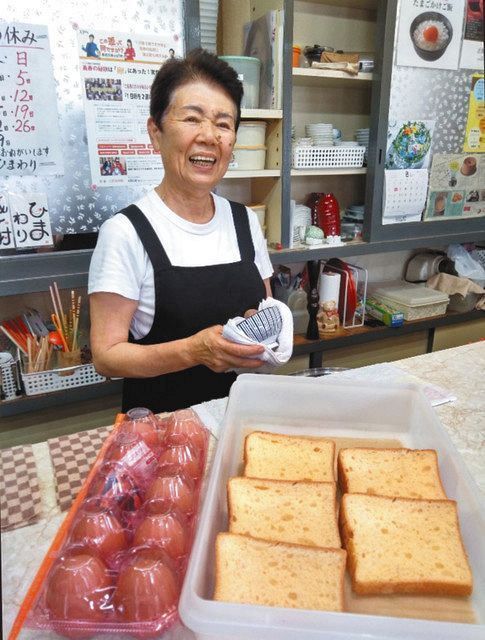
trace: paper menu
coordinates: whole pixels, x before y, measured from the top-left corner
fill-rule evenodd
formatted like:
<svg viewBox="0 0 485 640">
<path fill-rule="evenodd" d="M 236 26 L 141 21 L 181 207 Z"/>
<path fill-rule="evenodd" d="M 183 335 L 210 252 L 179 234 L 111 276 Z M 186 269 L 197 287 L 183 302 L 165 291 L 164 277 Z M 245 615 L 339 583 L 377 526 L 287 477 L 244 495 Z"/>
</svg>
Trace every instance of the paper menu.
<svg viewBox="0 0 485 640">
<path fill-rule="evenodd" d="M 426 382 L 391 363 L 384 362 L 384 363 L 377 364 L 341 372 L 334 372 L 331 377 L 337 376 L 345 379 L 356 380 L 369 383 L 378 383 L 384 381 L 394 383 L 404 383 L 411 382 L 419 385 L 433 407 L 444 403 L 456 401 L 456 396 L 448 390 L 432 383 Z"/>
<path fill-rule="evenodd" d="M 414 220 L 421 215 L 426 203 L 428 180 L 428 171 L 425 169 L 405 169 L 401 170 L 385 170 L 384 175 L 383 212 L 383 224 L 385 220 L 402 216 L 406 218 L 412 216 Z"/>
<path fill-rule="evenodd" d="M 462 29 L 464 14 L 465 0 L 430 1 L 416 0 L 401 0 L 397 29 L 398 33 L 397 37 L 398 43 L 396 55 L 396 64 L 400 66 L 422 67 L 438 69 L 457 69 L 459 61 Z M 438 31 L 438 39 L 427 36 L 426 29 L 433 25 Z"/>
</svg>

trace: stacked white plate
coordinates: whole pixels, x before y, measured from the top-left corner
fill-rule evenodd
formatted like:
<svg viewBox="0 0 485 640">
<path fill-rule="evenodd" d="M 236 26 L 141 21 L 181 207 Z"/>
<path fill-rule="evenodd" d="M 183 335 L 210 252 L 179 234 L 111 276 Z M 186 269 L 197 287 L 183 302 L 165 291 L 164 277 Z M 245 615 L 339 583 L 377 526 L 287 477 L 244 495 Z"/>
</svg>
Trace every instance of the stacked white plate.
<svg viewBox="0 0 485 640">
<path fill-rule="evenodd" d="M 358 143 L 362 146 L 368 147 L 369 143 L 369 128 L 364 128 L 366 129 L 357 129 L 355 133 L 355 136 Z"/>
<path fill-rule="evenodd" d="M 313 144 L 319 146 L 332 146 L 334 142 L 333 133 L 333 128 L 332 124 L 328 123 L 317 123 L 315 124 L 309 124 L 305 125 L 306 135 L 313 139 Z"/>
</svg>

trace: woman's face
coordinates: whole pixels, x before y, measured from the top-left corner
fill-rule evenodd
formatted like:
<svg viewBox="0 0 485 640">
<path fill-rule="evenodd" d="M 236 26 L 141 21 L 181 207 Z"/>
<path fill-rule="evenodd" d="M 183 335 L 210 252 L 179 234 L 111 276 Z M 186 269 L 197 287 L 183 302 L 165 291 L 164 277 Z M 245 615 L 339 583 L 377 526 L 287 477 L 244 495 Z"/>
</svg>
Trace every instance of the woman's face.
<svg viewBox="0 0 485 640">
<path fill-rule="evenodd" d="M 236 137 L 235 127 L 236 115 L 236 107 L 229 95 L 216 85 L 201 81 L 195 81 L 177 88 L 163 117 L 161 130 L 152 118 L 148 118 L 148 130 L 154 149 L 160 151 L 165 171 L 165 180 L 185 191 L 189 187 L 195 191 L 211 191 L 224 175 L 231 157 Z"/>
</svg>

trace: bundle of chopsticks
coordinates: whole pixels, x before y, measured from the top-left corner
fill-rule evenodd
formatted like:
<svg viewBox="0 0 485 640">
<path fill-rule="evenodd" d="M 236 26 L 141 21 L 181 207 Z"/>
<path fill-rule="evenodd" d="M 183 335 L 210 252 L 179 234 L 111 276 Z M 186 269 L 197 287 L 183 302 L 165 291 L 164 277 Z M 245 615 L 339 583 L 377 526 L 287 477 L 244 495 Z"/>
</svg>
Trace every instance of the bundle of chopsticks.
<svg viewBox="0 0 485 640">
<path fill-rule="evenodd" d="M 19 350 L 26 356 L 27 372 L 32 373 L 45 370 L 49 368 L 53 347 L 49 342 L 48 331 L 41 319 L 37 311 L 31 310 L 25 314 L 0 322 L 0 328 L 2 331 Z"/>
<path fill-rule="evenodd" d="M 81 296 L 78 296 L 76 301 L 75 291 L 71 290 L 70 307 L 67 314 L 65 314 L 56 281 L 49 288 L 54 310 L 51 319 L 61 339 L 64 351 L 74 351 L 79 347 L 77 342 L 78 336 L 79 320 L 81 305 Z"/>
<path fill-rule="evenodd" d="M 75 292 L 71 289 L 70 307 L 66 315 L 64 311 L 57 284 L 55 281 L 49 288 L 54 310 L 51 319 L 60 340 L 51 340 L 48 329 L 42 321 L 38 312 L 34 310 L 17 317 L 0 322 L 0 329 L 25 356 L 27 373 L 33 373 L 49 369 L 54 347 L 52 343 L 60 342 L 63 351 L 75 351 L 78 347 L 78 338 L 79 320 L 81 305 L 81 296 L 76 297 Z"/>
</svg>

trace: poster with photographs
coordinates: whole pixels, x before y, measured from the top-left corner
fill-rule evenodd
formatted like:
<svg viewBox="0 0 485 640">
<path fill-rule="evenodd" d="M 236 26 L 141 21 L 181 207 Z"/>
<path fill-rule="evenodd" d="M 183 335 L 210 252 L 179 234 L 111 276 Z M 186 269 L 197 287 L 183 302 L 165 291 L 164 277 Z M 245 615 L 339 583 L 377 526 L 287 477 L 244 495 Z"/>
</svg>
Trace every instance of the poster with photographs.
<svg viewBox="0 0 485 640">
<path fill-rule="evenodd" d="M 397 53 L 396 64 L 402 66 L 410 66 L 440 69 L 457 69 L 459 60 L 462 37 L 462 30 L 464 14 L 465 0 L 401 0 L 398 30 Z"/>
<path fill-rule="evenodd" d="M 92 186 L 124 186 L 132 184 L 153 184 L 159 182 L 163 167 L 159 153 L 155 151 L 150 143 L 146 125 L 149 114 L 150 87 L 161 64 L 170 57 L 182 56 L 182 43 L 173 32 L 160 36 L 115 33 L 88 29 L 78 31 L 79 62 L 83 87 L 83 94 L 92 182 Z"/>
<path fill-rule="evenodd" d="M 479 69 L 484 69 L 484 0 L 467 0 L 465 12 L 465 27 L 461 53 L 460 64 L 460 68 Z"/>
<path fill-rule="evenodd" d="M 481 154 L 434 154 L 430 177 L 428 199 L 424 219 L 428 221 L 455 218 L 459 217 L 464 218 L 485 216 L 485 184 L 483 180 L 485 173 L 485 157 Z"/>
</svg>

